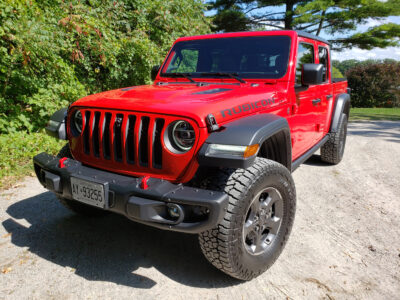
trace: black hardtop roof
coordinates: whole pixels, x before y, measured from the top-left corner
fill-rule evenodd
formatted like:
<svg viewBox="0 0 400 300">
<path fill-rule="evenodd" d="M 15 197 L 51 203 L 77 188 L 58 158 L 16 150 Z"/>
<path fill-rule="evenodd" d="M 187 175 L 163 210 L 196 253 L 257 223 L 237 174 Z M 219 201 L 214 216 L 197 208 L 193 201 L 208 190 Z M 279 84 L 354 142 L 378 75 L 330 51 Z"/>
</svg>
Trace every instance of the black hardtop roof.
<svg viewBox="0 0 400 300">
<path fill-rule="evenodd" d="M 329 45 L 331 45 L 332 44 L 328 41 L 320 37 L 310 33 L 298 30 L 294 30 L 297 32 L 298 36 L 304 37 L 312 39 L 325 43 Z"/>
</svg>

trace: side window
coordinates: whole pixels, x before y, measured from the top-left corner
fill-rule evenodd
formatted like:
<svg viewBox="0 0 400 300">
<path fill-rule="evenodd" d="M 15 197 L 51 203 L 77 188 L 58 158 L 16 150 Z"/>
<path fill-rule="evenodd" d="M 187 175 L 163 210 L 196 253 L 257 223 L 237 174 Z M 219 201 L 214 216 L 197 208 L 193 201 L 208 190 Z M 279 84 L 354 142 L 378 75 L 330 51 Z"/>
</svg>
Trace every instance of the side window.
<svg viewBox="0 0 400 300">
<path fill-rule="evenodd" d="M 319 63 L 324 65 L 324 69 L 323 80 L 325 82 L 328 80 L 329 68 L 328 49 L 324 47 L 319 47 L 318 50 L 319 59 Z"/>
<path fill-rule="evenodd" d="M 199 51 L 196 49 L 183 49 L 183 50 L 177 53 L 175 53 L 171 63 L 170 63 L 166 72 L 176 72 L 183 73 L 190 72 L 188 73 L 195 72 L 196 72 Z"/>
<path fill-rule="evenodd" d="M 306 43 L 299 43 L 298 48 L 297 58 L 296 73 L 296 84 L 301 84 L 301 75 L 302 65 L 305 63 L 314 63 L 314 46 L 310 44 Z"/>
</svg>

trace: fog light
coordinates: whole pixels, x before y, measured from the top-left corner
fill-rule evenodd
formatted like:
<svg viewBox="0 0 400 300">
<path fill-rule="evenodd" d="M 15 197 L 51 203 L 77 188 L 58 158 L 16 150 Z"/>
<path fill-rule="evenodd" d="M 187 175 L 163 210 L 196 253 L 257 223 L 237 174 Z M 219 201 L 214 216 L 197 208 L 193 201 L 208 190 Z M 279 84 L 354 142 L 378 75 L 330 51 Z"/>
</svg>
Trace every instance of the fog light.
<svg viewBox="0 0 400 300">
<path fill-rule="evenodd" d="M 172 204 L 168 205 L 168 211 L 169 215 L 173 218 L 179 218 L 181 214 L 181 210 L 179 206 L 175 204 Z"/>
</svg>

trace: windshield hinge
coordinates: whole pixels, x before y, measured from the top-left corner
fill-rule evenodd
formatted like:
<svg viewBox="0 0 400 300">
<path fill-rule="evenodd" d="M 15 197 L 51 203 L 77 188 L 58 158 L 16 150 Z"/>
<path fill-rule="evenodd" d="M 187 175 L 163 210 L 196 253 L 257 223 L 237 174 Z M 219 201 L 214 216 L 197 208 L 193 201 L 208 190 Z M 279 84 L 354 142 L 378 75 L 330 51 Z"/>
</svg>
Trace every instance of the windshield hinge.
<svg viewBox="0 0 400 300">
<path fill-rule="evenodd" d="M 218 131 L 220 127 L 219 126 L 213 114 L 208 114 L 206 118 L 206 124 L 207 122 L 209 132 L 211 132 Z"/>
</svg>

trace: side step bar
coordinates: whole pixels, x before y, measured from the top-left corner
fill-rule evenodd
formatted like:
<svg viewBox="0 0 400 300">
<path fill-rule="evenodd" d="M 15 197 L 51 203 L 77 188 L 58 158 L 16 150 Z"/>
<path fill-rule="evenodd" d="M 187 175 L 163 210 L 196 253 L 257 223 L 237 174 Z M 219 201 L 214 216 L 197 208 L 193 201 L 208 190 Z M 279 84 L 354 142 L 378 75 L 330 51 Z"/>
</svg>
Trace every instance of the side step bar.
<svg viewBox="0 0 400 300">
<path fill-rule="evenodd" d="M 299 166 L 309 158 L 321 147 L 326 143 L 329 138 L 329 134 L 325 135 L 316 145 L 306 152 L 292 163 L 292 172 L 296 170 Z"/>
</svg>

